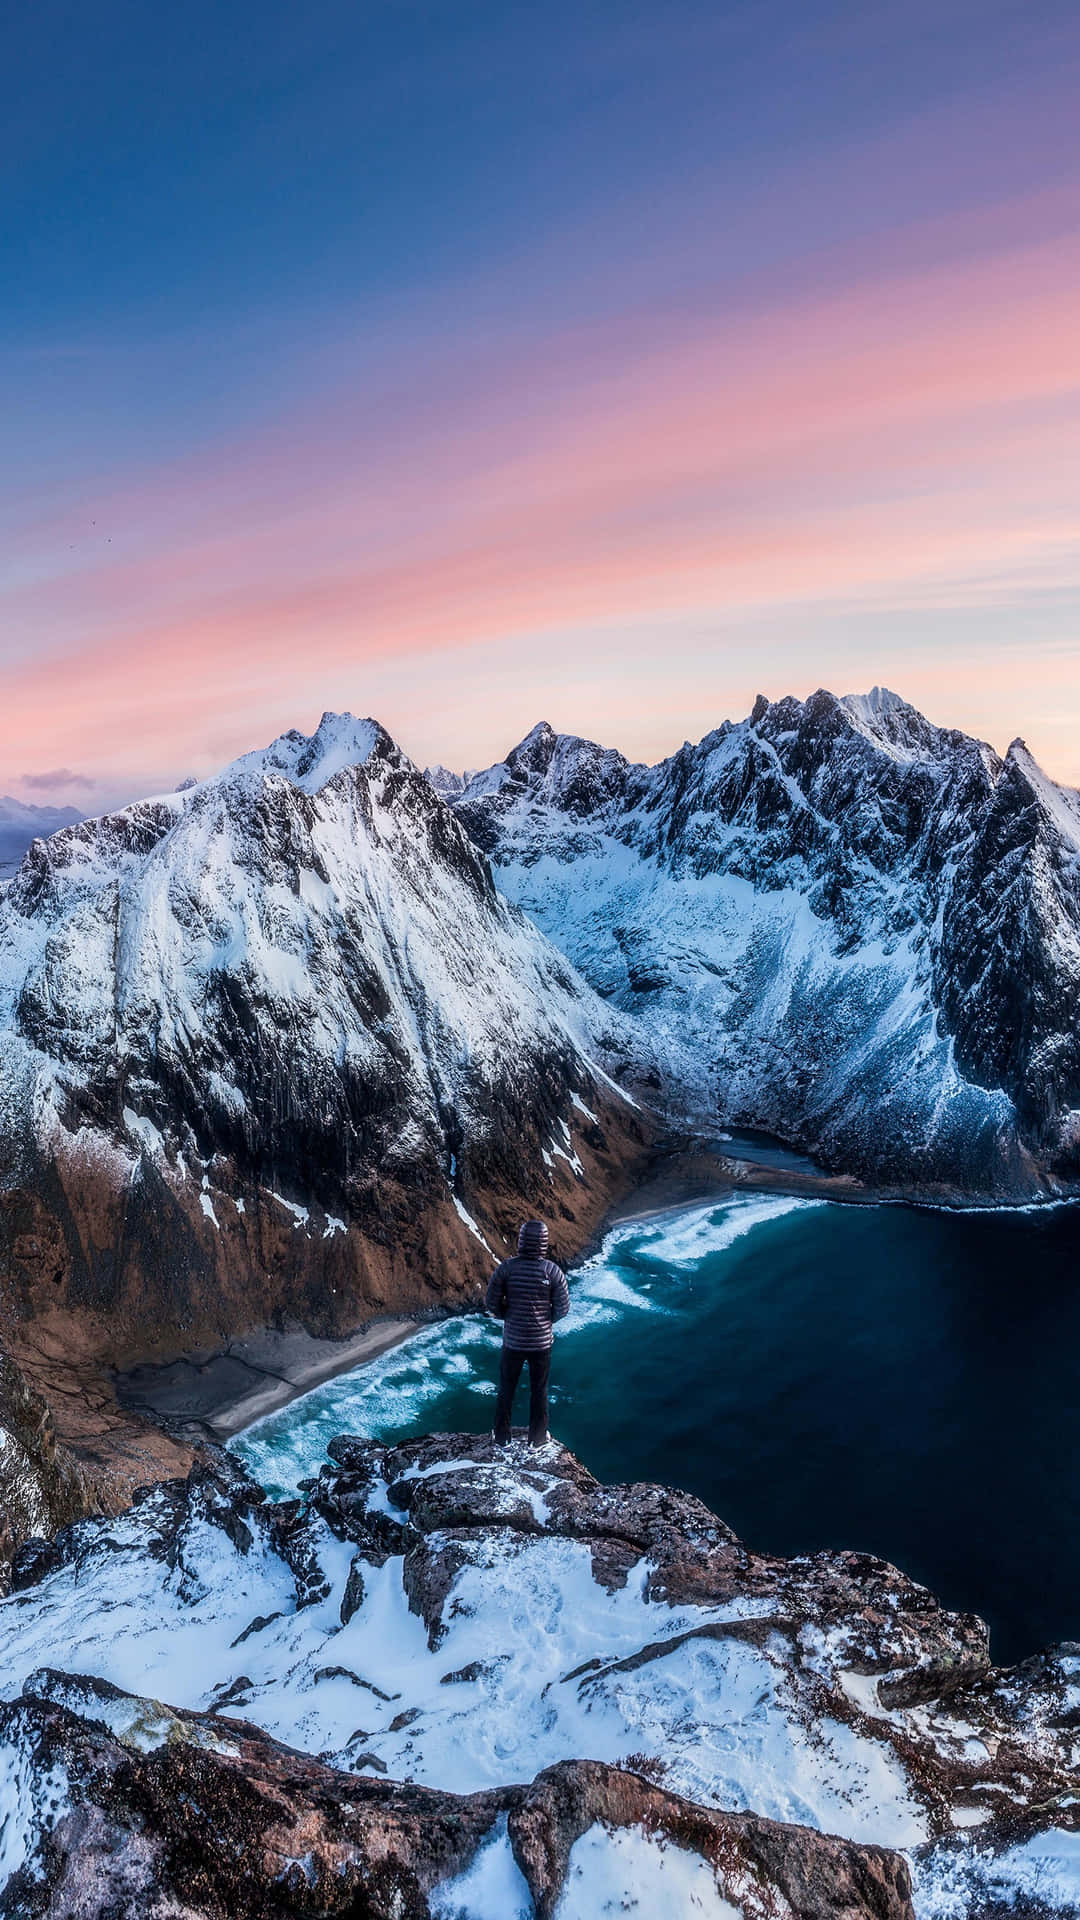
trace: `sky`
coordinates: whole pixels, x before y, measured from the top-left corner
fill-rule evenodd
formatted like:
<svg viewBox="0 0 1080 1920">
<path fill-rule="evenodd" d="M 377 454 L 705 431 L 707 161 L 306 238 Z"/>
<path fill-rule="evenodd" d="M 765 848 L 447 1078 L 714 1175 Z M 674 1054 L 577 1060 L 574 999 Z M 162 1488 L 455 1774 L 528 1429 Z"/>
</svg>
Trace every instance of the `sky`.
<svg viewBox="0 0 1080 1920">
<path fill-rule="evenodd" d="M 167 9 L 138 0 L 38 1 L 3 14 L 0 74 L 0 793 L 92 810 L 177 784 L 332 708 L 377 716 L 417 761 L 474 767 L 499 759 L 540 717 L 651 762 L 749 708 L 755 696 L 889 685 L 936 718 L 1004 745 L 1020 734 L 1055 777 L 1080 785 L 1080 18 L 1075 0 L 745 0 L 543 0 L 190 1 Z"/>
</svg>

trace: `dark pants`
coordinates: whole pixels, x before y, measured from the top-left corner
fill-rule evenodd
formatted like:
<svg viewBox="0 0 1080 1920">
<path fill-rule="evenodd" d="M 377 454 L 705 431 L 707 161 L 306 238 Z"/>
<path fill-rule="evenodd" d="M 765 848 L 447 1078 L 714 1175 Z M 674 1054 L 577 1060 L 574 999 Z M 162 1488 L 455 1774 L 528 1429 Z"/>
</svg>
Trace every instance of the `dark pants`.
<svg viewBox="0 0 1080 1920">
<path fill-rule="evenodd" d="M 494 1428 L 494 1439 L 503 1445 L 511 1439 L 511 1414 L 513 1399 L 525 1362 L 529 1365 L 530 1390 L 529 1442 L 537 1446 L 547 1438 L 548 1418 L 548 1389 L 552 1349 L 524 1352 L 503 1346 L 502 1350 L 499 1385 Z"/>
</svg>

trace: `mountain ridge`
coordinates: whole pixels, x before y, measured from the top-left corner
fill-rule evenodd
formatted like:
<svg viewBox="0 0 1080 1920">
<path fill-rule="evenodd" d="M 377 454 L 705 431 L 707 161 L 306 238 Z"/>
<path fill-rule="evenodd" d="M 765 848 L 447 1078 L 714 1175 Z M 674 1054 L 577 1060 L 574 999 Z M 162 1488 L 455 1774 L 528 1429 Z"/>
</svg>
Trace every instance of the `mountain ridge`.
<svg viewBox="0 0 1080 1920">
<path fill-rule="evenodd" d="M 493 865 L 500 887 L 528 911 L 600 992 L 634 1016 L 688 1091 L 699 1119 L 763 1127 L 876 1181 L 1014 1198 L 1051 1191 L 1080 1177 L 1080 1043 L 1070 1014 L 1080 982 L 1080 796 L 1048 779 L 1021 742 L 1000 757 L 987 743 L 935 725 L 887 688 L 865 694 L 756 701 L 748 719 L 723 724 L 650 768 L 541 722 L 500 762 L 478 774 L 451 803 Z"/>
<path fill-rule="evenodd" d="M 55 1385 L 59 1365 L 104 1369 L 219 1346 L 236 1334 L 290 1317 L 317 1335 L 342 1335 L 385 1313 L 428 1312 L 472 1304 L 524 1208 L 547 1212 L 564 1255 L 587 1240 L 646 1152 L 652 1122 L 614 1074 L 634 1064 L 628 1023 L 593 994 L 525 916 L 496 892 L 487 863 L 447 807 L 377 722 L 327 715 L 310 738 L 294 731 L 195 786 L 71 826 L 31 846 L 0 901 L 0 1267 L 4 1341 L 38 1386 Z"/>
<path fill-rule="evenodd" d="M 83 816 L 74 808 L 23 802 L 9 795 L 0 795 L 0 883 L 12 873 L 34 839 L 48 835 L 78 821 Z"/>
<path fill-rule="evenodd" d="M 39 1499 L 66 1499 L 54 1458 L 135 1484 L 162 1471 L 162 1444 L 121 1425 L 107 1370 L 224 1348 L 239 1333 L 295 1321 L 317 1336 L 350 1334 L 373 1318 L 469 1306 L 524 1208 L 548 1215 L 564 1258 L 580 1250 L 641 1175 L 661 1126 L 712 1139 L 730 1124 L 764 1128 L 873 1190 L 967 1204 L 1052 1198 L 1080 1186 L 1080 797 L 1048 780 L 1021 742 L 1002 756 L 877 687 L 868 694 L 766 701 L 650 768 L 539 722 L 504 760 L 460 785 L 441 768 L 433 786 L 375 721 L 327 713 L 311 736 L 293 729 L 206 779 L 34 840 L 0 896 L 0 1340 L 58 1423 Z"/>
</svg>

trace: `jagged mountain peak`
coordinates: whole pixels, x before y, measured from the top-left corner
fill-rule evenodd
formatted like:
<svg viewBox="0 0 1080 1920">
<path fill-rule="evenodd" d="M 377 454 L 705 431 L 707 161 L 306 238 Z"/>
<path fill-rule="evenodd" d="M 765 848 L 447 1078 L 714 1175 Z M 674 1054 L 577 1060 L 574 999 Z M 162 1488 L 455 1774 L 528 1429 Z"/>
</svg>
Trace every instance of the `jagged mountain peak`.
<svg viewBox="0 0 1080 1920">
<path fill-rule="evenodd" d="M 551 751 L 558 737 L 555 730 L 547 720 L 539 720 L 507 758 L 512 760 L 517 759 L 526 760 L 535 754 L 545 756 Z"/>
<path fill-rule="evenodd" d="M 849 693 L 839 697 L 838 704 L 853 716 L 868 726 L 887 726 L 901 718 L 905 720 L 915 719 L 927 724 L 918 709 L 894 691 L 875 684 L 867 693 Z"/>
<path fill-rule="evenodd" d="M 24 915 L 42 917 L 62 911 L 76 899 L 90 897 L 139 869 L 149 853 L 188 820 L 206 822 L 216 814 L 233 815 L 251 831 L 268 818 L 254 807 L 254 797 L 276 778 L 312 798 L 348 769 L 359 770 L 374 760 L 415 771 L 379 722 L 326 712 L 313 734 L 290 728 L 264 748 L 250 750 L 204 780 L 186 781 L 178 789 L 96 816 L 80 818 L 30 845 L 6 893 L 9 904 Z M 0 965 L 0 1005 L 3 991 L 3 969 Z M 248 796 L 240 813 L 240 792 Z"/>
<path fill-rule="evenodd" d="M 858 703 L 871 712 L 893 712 L 909 705 L 902 696 L 883 686 L 875 684 L 867 694 L 841 696 L 848 705 Z"/>
<path fill-rule="evenodd" d="M 917 708 L 889 689 L 875 685 L 868 693 L 839 695 L 821 687 L 802 700 L 790 695 L 773 702 L 759 693 L 747 722 L 720 730 L 730 732 L 745 726 L 767 740 L 796 735 L 801 743 L 803 763 L 834 758 L 838 740 L 855 736 L 891 762 L 939 769 L 951 765 L 960 754 L 976 754 L 999 766 L 992 749 L 957 730 L 941 728 L 926 718 Z"/>
<path fill-rule="evenodd" d="M 838 703 L 861 734 L 895 758 L 916 762 L 945 764 L 955 759 L 957 753 L 975 751 L 989 752 L 985 745 L 954 729 L 943 729 L 928 720 L 917 708 L 889 689 L 875 685 L 868 694 L 843 695 Z"/>
<path fill-rule="evenodd" d="M 568 789 L 585 778 L 585 806 L 596 804 L 595 779 L 609 798 L 614 786 L 627 777 L 637 786 L 644 776 L 663 777 L 721 750 L 728 757 L 752 733 L 768 743 L 799 737 L 804 768 L 834 756 L 836 740 L 856 736 L 894 763 L 943 768 L 964 755 L 975 755 L 994 771 L 1002 764 L 991 748 L 957 730 L 938 727 L 895 691 L 875 685 L 868 693 L 837 695 L 822 687 L 801 700 L 789 694 L 773 701 L 760 692 L 744 721 L 725 721 L 695 742 L 687 741 L 678 751 L 652 767 L 630 761 L 619 751 L 578 735 L 557 733 L 546 720 L 538 723 L 501 761 L 445 790 L 450 802 L 482 800 L 509 788 L 528 788 L 531 797 L 563 805 Z"/>
<path fill-rule="evenodd" d="M 500 886 L 531 913 L 599 990 L 637 1017 L 715 1115 L 810 1143 L 830 1162 L 910 1181 L 941 1180 L 1014 1192 L 1040 1183 L 1039 1167 L 1080 1178 L 1080 1048 L 1072 1012 L 1080 979 L 1080 797 L 1050 781 L 1020 742 L 1003 762 L 985 742 L 935 725 L 892 690 L 876 686 L 864 695 L 757 698 L 748 719 L 722 726 L 651 768 L 629 766 L 619 754 L 563 736 L 545 744 L 546 767 L 515 780 L 509 760 L 472 783 L 455 807 L 492 862 Z"/>
<path fill-rule="evenodd" d="M 1071 854 L 1080 851 L 1080 792 L 1053 781 L 1042 769 L 1022 738 L 1017 737 L 1009 746 L 1001 771 L 1001 786 L 1015 789 L 1019 804 L 1033 800 L 1048 833 L 1059 837 Z M 1080 922 L 1080 902 L 1077 902 L 1076 917 Z"/>
<path fill-rule="evenodd" d="M 632 766 L 621 753 L 577 735 L 559 734 L 546 722 L 540 722 L 500 763 L 472 776 L 460 797 L 450 795 L 454 808 L 501 795 L 500 806 L 512 809 L 522 800 L 552 805 L 576 817 L 619 795 Z"/>
<path fill-rule="evenodd" d="M 53 1273 L 57 1301 L 101 1298 L 112 1342 L 153 1313 L 165 1340 L 180 1321 L 234 1331 L 286 1307 L 311 1324 L 349 1323 L 387 1304 L 460 1297 L 523 1205 L 571 1220 L 601 1210 L 638 1110 L 608 1075 L 636 1062 L 636 1037 L 527 918 L 496 891 L 488 865 L 452 811 L 377 722 L 327 714 L 311 736 L 294 729 L 187 791 L 140 803 L 35 844 L 0 901 L 0 1184 L 0 1260 L 23 1275 L 16 1245 L 32 1246 L 26 1291 Z M 32 1230 L 18 1222 L 60 1184 L 64 1207 L 43 1206 Z M 584 1139 L 578 1112 L 603 1116 L 615 1104 L 616 1118 Z"/>
<path fill-rule="evenodd" d="M 517 783 L 534 782 L 547 776 L 561 748 L 573 740 L 574 736 L 559 736 L 547 720 L 541 720 L 507 755 L 504 764 L 510 779 Z"/>
<path fill-rule="evenodd" d="M 452 799 L 462 794 L 475 775 L 475 770 L 466 770 L 460 773 L 439 764 L 425 768 L 424 777 L 442 799 Z"/>
<path fill-rule="evenodd" d="M 386 731 L 376 720 L 325 711 L 315 732 L 308 736 L 298 729 L 288 729 L 266 747 L 243 754 L 205 784 L 223 784 L 249 775 L 280 773 L 310 794 L 316 793 L 344 768 L 364 765 L 375 750 L 400 752 Z"/>
</svg>

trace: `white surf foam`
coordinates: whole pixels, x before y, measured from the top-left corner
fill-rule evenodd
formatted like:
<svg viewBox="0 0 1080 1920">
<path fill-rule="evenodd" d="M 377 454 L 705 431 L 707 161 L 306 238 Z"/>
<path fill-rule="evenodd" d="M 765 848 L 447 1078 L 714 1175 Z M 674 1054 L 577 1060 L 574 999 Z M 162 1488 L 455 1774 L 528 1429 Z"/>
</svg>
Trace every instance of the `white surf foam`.
<svg viewBox="0 0 1080 1920">
<path fill-rule="evenodd" d="M 498 1322 L 476 1313 L 437 1323 L 360 1367 L 318 1387 L 248 1429 L 232 1443 L 249 1468 L 274 1495 L 290 1494 L 300 1479 L 317 1471 L 329 1439 L 343 1431 L 385 1438 L 399 1437 L 439 1421 L 438 1404 L 443 1395 L 466 1384 L 479 1403 L 493 1397 L 501 1330 Z M 595 1256 L 571 1276 L 571 1310 L 555 1336 L 560 1342 L 637 1314 L 673 1314 L 683 1310 L 664 1283 L 696 1275 L 704 1263 L 748 1235 L 789 1215 L 829 1204 L 777 1196 L 735 1195 L 650 1220 L 624 1223 L 612 1230 Z M 477 1420 L 486 1425 L 488 1414 L 477 1405 Z"/>
</svg>

